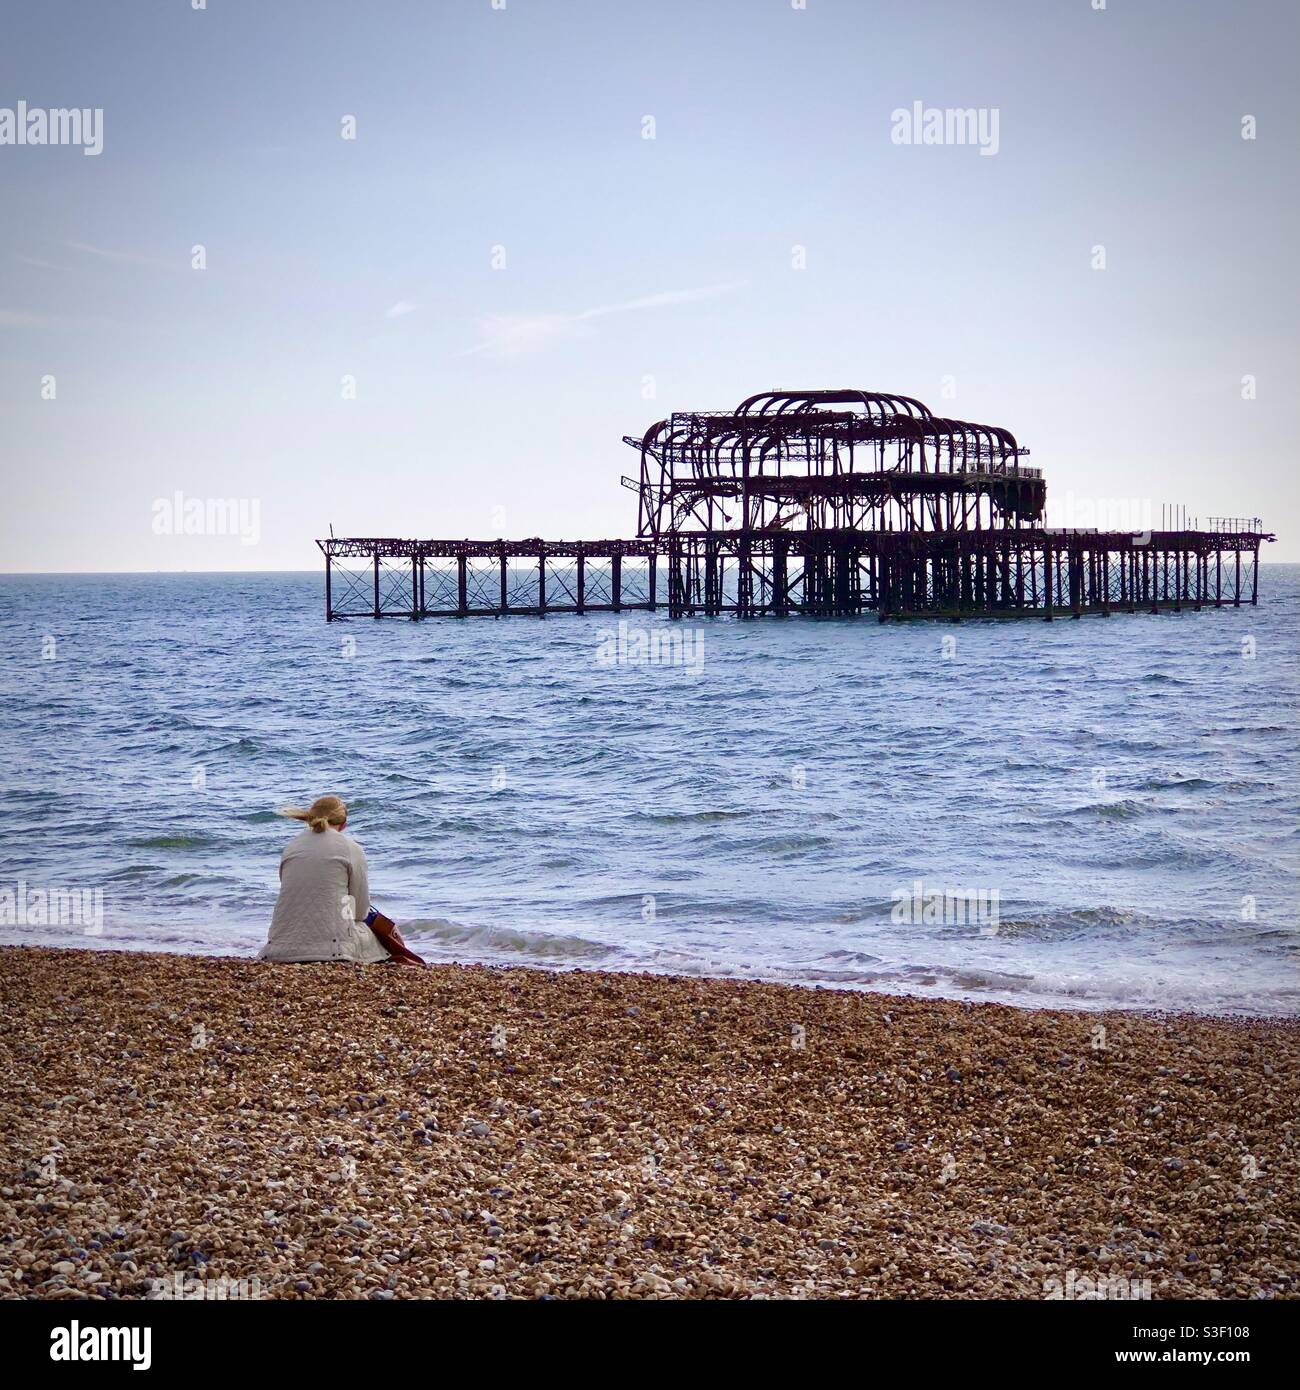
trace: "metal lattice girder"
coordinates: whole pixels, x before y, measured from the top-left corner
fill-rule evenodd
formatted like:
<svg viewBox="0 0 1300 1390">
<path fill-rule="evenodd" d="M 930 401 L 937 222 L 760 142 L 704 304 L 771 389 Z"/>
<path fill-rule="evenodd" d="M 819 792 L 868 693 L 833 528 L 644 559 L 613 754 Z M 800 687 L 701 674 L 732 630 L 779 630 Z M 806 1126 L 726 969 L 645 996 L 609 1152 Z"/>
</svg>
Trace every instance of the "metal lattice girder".
<svg viewBox="0 0 1300 1390">
<path fill-rule="evenodd" d="M 352 570 L 339 565 L 333 569 L 334 585 L 333 606 L 335 615 L 370 615 L 373 610 L 373 586 L 372 571 L 368 568 L 364 570 Z"/>
<path fill-rule="evenodd" d="M 621 567 L 621 600 L 622 606 L 648 602 L 650 597 L 650 579 L 648 562 L 643 563 L 635 559 L 631 561 L 624 560 Z"/>
<path fill-rule="evenodd" d="M 600 607 L 609 606 L 612 602 L 612 572 L 607 562 L 589 562 L 585 564 L 584 577 L 585 581 L 584 594 L 584 602 L 587 607 Z"/>
<path fill-rule="evenodd" d="M 424 567 L 424 609 L 429 612 L 454 612 L 458 605 L 458 579 L 456 570 L 437 565 L 426 563 Z"/>
<path fill-rule="evenodd" d="M 376 556 L 409 562 L 413 556 L 430 560 L 456 559 L 460 557 L 477 558 L 537 559 L 542 556 L 575 558 L 580 555 L 597 558 L 619 555 L 647 557 L 658 553 L 654 542 L 643 538 L 588 541 L 546 541 L 536 538 L 517 541 L 385 538 L 354 538 L 330 537 L 316 541 L 322 552 L 333 559 L 360 558 L 372 560 Z"/>
<path fill-rule="evenodd" d="M 539 597 L 538 573 L 534 566 L 527 569 L 508 569 L 508 603 L 511 608 L 527 608 L 537 606 Z"/>
<path fill-rule="evenodd" d="M 499 605 L 500 586 L 498 565 L 487 562 L 480 557 L 468 561 L 466 565 L 466 586 L 467 608 L 474 609 L 491 610 Z"/>
<path fill-rule="evenodd" d="M 577 602 L 577 566 L 567 557 L 548 558 L 546 562 L 545 575 L 548 600 L 558 591 L 562 592 L 576 608 Z"/>
<path fill-rule="evenodd" d="M 391 561 L 381 560 L 379 568 L 379 605 L 381 613 L 409 615 L 412 608 L 410 568 L 409 562 L 404 566 L 395 564 Z"/>
</svg>

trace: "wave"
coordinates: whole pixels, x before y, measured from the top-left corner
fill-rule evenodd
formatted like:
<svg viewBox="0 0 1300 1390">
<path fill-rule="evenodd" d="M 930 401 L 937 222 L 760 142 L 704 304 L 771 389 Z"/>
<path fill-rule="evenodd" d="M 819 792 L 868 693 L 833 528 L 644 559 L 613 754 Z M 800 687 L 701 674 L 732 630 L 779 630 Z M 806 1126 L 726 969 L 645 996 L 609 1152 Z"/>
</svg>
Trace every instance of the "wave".
<svg viewBox="0 0 1300 1390">
<path fill-rule="evenodd" d="M 834 913 L 829 920 L 834 924 L 846 926 L 872 922 L 888 921 L 898 899 L 891 898 L 872 900 Z M 909 882 L 906 891 L 910 893 L 912 887 Z"/>
<path fill-rule="evenodd" d="M 1193 775 L 1187 776 L 1153 777 L 1137 784 L 1137 790 L 1148 791 L 1189 791 L 1212 790 L 1235 791 L 1253 790 L 1262 784 L 1251 781 L 1226 781 L 1214 778 Z"/>
<path fill-rule="evenodd" d="M 824 961 L 860 965 L 875 965 L 881 963 L 879 957 L 866 952 L 843 949 L 825 953 L 820 959 Z"/>
<path fill-rule="evenodd" d="M 217 745 L 207 750 L 204 756 L 212 757 L 218 754 L 241 754 L 256 753 L 261 751 L 261 744 L 254 738 L 247 736 L 241 736 L 226 743 Z"/>
<path fill-rule="evenodd" d="M 217 842 L 217 837 L 208 833 L 180 833 L 159 835 L 127 842 L 132 848 L 173 849 L 182 849 L 206 846 Z M 270 818 L 275 819 L 273 813 Z"/>
<path fill-rule="evenodd" d="M 1094 1009 L 1118 1008 L 1163 1011 L 1190 1010 L 1207 1013 L 1285 1016 L 1293 1014 L 1300 989 L 1268 986 L 1260 982 L 1252 986 L 1230 987 L 1227 980 L 1214 981 L 1160 978 L 1144 965 L 1129 974 L 1088 971 L 1071 972 L 1047 971 L 1024 975 L 969 966 L 936 973 L 945 977 L 948 985 L 965 991 L 1033 997 L 1022 1002 Z"/>
<path fill-rule="evenodd" d="M 1078 817 L 1100 817 L 1106 819 L 1131 819 L 1157 809 L 1152 803 L 1131 798 L 1118 798 L 1111 801 L 1088 803 L 1060 813 L 1061 819 L 1070 819 Z"/>
<path fill-rule="evenodd" d="M 495 926 L 471 926 L 436 918 L 412 920 L 401 924 L 402 931 L 409 941 L 448 947 L 470 948 L 475 953 L 482 951 L 497 955 L 530 957 L 539 962 L 546 960 L 596 960 L 620 954 L 617 948 L 582 937 Z"/>
<path fill-rule="evenodd" d="M 795 856 L 807 851 L 833 847 L 833 841 L 829 836 L 801 833 L 792 833 L 788 835 L 759 839 L 745 845 L 744 849 L 746 853 L 758 856 Z"/>
<path fill-rule="evenodd" d="M 1091 969 L 1034 971 L 973 964 L 942 964 L 874 965 L 871 959 L 803 965 L 762 964 L 742 967 L 683 956 L 669 963 L 661 960 L 631 966 L 663 973 L 666 964 L 676 974 L 754 978 L 789 984 L 1016 1004 L 1031 1007 L 1077 1008 L 1088 1011 L 1120 1009 L 1160 1012 L 1193 1011 L 1202 1013 L 1282 1017 L 1295 1016 L 1300 988 L 1278 986 L 1259 978 L 1247 984 L 1221 979 L 1164 978 L 1152 972 L 1145 963 L 1135 965 L 1131 973 Z"/>
<path fill-rule="evenodd" d="M 1106 905 L 1100 905 L 1095 907 L 1070 909 L 1066 915 L 1072 921 L 1088 924 L 1128 926 L 1141 923 L 1149 923 L 1154 920 L 1150 915 L 1131 907 L 1117 907 Z"/>
</svg>

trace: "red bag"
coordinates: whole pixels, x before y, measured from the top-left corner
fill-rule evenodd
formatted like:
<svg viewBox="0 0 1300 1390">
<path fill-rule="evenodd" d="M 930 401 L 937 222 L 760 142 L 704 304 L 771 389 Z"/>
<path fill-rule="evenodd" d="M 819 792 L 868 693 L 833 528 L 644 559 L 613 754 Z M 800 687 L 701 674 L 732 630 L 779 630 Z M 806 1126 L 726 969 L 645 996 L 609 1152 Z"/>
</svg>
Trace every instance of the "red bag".
<svg viewBox="0 0 1300 1390">
<path fill-rule="evenodd" d="M 372 931 L 387 951 L 391 959 L 400 964 L 423 967 L 428 964 L 406 946 L 395 921 L 372 908 L 366 919 Z"/>
</svg>

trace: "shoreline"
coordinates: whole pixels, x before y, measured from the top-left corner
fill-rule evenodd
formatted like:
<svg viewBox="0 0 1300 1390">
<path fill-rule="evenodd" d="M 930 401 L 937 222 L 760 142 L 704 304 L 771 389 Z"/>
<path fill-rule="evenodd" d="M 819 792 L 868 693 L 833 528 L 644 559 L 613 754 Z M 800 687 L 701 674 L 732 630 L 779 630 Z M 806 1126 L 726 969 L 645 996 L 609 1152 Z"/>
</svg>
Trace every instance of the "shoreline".
<svg viewBox="0 0 1300 1390">
<path fill-rule="evenodd" d="M 625 966 L 580 964 L 565 961 L 459 960 L 432 959 L 425 962 L 429 968 L 470 968 L 497 971 L 534 971 L 546 974 L 598 974 L 651 979 L 695 980 L 739 985 L 754 984 L 817 994 L 829 992 L 859 994 L 924 1003 L 1001 1007 L 1019 1012 L 1090 1016 L 1118 1015 L 1157 1020 L 1191 1019 L 1269 1023 L 1300 1027 L 1300 1012 L 1260 1012 L 1242 1008 L 1234 1011 L 1190 1008 L 1186 1006 L 1111 1002 L 1019 999 L 1014 997 L 997 998 L 971 990 L 966 994 L 908 992 L 904 989 L 854 981 L 784 979 L 775 974 L 721 975 L 672 971 L 634 964 Z M 262 965 L 251 946 L 246 954 L 207 947 L 193 950 L 164 950 L 144 944 L 116 944 L 106 937 L 94 947 L 0 942 L 0 960 L 5 952 L 29 950 L 154 957 L 173 957 L 194 961 L 235 961 Z M 421 935 L 406 928 L 407 943 L 419 954 L 421 947 Z"/>
<path fill-rule="evenodd" d="M 158 1289 L 210 1296 L 220 1280 L 263 1297 L 842 1297 L 1037 1298 L 1052 1297 L 1275 1298 L 1300 1294 L 1294 1124 L 1300 1021 L 1271 1017 L 1031 1007 L 746 980 L 521 966 L 436 964 L 425 970 L 261 963 L 246 958 L 8 945 L 0 948 L 1 1052 L 0 1297 L 143 1297 Z"/>
</svg>

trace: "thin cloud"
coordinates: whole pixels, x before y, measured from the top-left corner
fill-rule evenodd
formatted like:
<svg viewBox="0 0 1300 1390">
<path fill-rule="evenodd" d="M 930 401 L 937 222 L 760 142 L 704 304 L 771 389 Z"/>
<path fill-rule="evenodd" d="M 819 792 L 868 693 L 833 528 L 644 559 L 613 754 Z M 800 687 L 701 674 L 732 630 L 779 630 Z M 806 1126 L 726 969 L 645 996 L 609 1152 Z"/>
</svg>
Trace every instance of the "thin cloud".
<svg viewBox="0 0 1300 1390">
<path fill-rule="evenodd" d="M 601 316 L 694 302 L 718 296 L 747 286 L 749 282 L 741 281 L 720 284 L 692 289 L 664 292 L 587 310 L 576 316 L 579 320 Z"/>
<path fill-rule="evenodd" d="M 142 256 L 133 253 L 117 251 L 82 242 L 68 240 L 64 244 L 70 249 L 99 258 L 115 262 L 153 267 L 176 268 L 175 263 L 161 259 Z"/>
<path fill-rule="evenodd" d="M 739 281 L 681 290 L 668 291 L 606 305 L 595 306 L 572 314 L 508 315 L 491 315 L 481 323 L 482 342 L 455 355 L 460 356 L 486 355 L 496 358 L 511 357 L 538 350 L 563 341 L 592 336 L 595 330 L 587 326 L 591 320 L 612 315 L 641 311 L 705 300 L 746 287 L 749 281 Z"/>
<path fill-rule="evenodd" d="M 482 342 L 455 355 L 465 357 L 481 354 L 496 358 L 510 357 L 536 351 L 564 340 L 593 336 L 594 330 L 582 323 L 584 315 L 490 315 L 481 322 Z"/>
<path fill-rule="evenodd" d="M 385 318 L 390 320 L 414 313 L 416 306 L 408 301 L 399 301 L 391 306 L 385 313 Z"/>
</svg>

